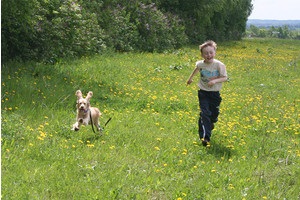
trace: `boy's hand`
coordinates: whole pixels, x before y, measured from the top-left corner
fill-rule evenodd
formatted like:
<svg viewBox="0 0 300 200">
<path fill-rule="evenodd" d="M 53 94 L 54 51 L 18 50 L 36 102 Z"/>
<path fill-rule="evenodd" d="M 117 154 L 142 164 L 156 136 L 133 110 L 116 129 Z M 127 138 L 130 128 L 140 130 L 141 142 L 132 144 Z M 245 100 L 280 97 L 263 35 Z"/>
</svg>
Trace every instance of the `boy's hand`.
<svg viewBox="0 0 300 200">
<path fill-rule="evenodd" d="M 208 83 L 208 87 L 209 85 L 210 87 L 216 84 L 216 82 L 214 78 L 212 81 L 211 79 Z"/>
</svg>

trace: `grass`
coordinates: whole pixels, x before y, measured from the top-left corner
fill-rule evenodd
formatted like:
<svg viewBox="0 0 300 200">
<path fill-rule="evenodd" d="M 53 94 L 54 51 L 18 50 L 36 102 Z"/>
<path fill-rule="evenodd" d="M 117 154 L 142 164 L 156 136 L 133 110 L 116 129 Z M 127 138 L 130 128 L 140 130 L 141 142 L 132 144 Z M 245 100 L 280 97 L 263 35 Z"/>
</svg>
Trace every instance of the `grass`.
<svg viewBox="0 0 300 200">
<path fill-rule="evenodd" d="M 230 79 L 223 87 L 220 119 L 213 133 L 211 145 L 206 148 L 200 145 L 197 133 L 197 121 L 199 113 L 196 84 L 187 87 L 185 83 L 199 57 L 199 52 L 195 46 L 161 54 L 140 53 L 109 54 L 73 60 L 63 60 L 53 65 L 12 62 L 2 65 L 1 115 L 2 199 L 192 199 L 300 199 L 300 190 L 299 105 L 300 41 L 292 40 L 247 39 L 237 42 L 220 43 L 216 57 L 226 64 Z M 102 126 L 110 116 L 113 120 L 108 124 L 102 136 L 94 134 L 90 126 L 83 127 L 79 132 L 70 131 L 75 119 L 76 89 L 81 89 L 85 95 L 90 90 L 95 93 L 90 103 L 103 111 Z"/>
</svg>

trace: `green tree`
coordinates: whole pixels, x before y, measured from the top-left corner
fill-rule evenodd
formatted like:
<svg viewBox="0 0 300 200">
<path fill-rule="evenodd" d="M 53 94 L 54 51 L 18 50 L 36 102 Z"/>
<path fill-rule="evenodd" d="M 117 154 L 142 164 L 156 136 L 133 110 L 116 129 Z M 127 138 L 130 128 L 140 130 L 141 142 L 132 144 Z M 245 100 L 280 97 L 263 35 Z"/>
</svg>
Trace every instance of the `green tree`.
<svg viewBox="0 0 300 200">
<path fill-rule="evenodd" d="M 37 1 L 31 0 L 25 0 L 21 1 L 15 0 L 1 0 L 1 40 L 2 62 L 11 58 L 20 58 L 22 59 L 36 53 L 37 44 L 36 43 L 37 36 L 34 30 L 36 25 L 37 19 L 35 15 L 35 12 L 37 8 Z"/>
</svg>

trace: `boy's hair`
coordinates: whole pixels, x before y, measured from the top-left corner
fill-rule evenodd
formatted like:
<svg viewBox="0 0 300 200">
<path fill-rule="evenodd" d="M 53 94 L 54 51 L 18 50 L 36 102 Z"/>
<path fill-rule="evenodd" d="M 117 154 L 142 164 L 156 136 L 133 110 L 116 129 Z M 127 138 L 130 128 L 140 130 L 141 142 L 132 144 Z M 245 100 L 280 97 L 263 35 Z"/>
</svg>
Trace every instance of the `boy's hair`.
<svg viewBox="0 0 300 200">
<path fill-rule="evenodd" d="M 210 46 L 214 48 L 216 50 L 217 49 L 217 45 L 214 41 L 210 40 L 207 41 L 199 46 L 199 50 L 200 50 L 202 54 L 202 51 L 205 47 Z"/>
</svg>

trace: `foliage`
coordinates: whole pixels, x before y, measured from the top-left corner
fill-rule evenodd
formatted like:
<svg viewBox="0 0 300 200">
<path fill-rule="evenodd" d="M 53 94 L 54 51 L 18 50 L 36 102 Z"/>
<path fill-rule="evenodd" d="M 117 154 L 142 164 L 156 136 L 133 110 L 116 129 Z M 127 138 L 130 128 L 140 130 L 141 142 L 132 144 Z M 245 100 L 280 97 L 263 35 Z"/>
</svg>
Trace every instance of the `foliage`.
<svg viewBox="0 0 300 200">
<path fill-rule="evenodd" d="M 160 5 L 162 9 L 178 14 L 180 18 L 184 21 L 186 29 L 186 33 L 191 43 L 202 43 L 203 40 L 212 39 L 217 41 L 232 40 L 237 40 L 241 39 L 246 27 L 247 18 L 251 14 L 252 8 L 251 0 L 209 0 L 188 0 L 182 1 L 178 0 L 176 1 L 162 1 Z"/>
<path fill-rule="evenodd" d="M 138 49 L 145 51 L 151 51 L 149 52 L 157 51 L 161 51 L 169 49 L 173 49 L 176 47 L 180 46 L 185 43 L 186 39 L 184 32 L 184 28 L 177 17 L 173 15 L 167 15 L 158 10 L 155 4 L 151 4 L 147 5 L 143 4 L 139 4 L 139 9 L 136 10 L 135 16 L 136 15 L 138 31 L 139 31 L 140 38 L 138 42 Z"/>
<path fill-rule="evenodd" d="M 103 53 L 107 48 L 119 51 L 161 51 L 178 48 L 188 43 L 200 43 L 207 39 L 213 39 L 218 41 L 229 40 L 239 40 L 244 33 L 247 19 L 252 9 L 251 0 L 193 0 L 179 1 L 145 0 L 141 1 L 135 0 L 126 1 L 116 0 L 111 1 L 107 0 L 55 0 L 51 1 L 45 0 L 26 0 L 21 3 L 15 0 L 10 1 L 4 0 L 2 4 L 2 61 L 7 61 L 11 59 L 38 60 L 49 62 L 56 62 L 59 58 L 68 57 L 75 57 Z"/>
<path fill-rule="evenodd" d="M 131 51 L 135 49 L 136 49 L 136 45 L 138 41 L 139 35 L 137 28 L 137 26 L 135 23 L 131 22 L 131 13 L 128 12 L 125 7 L 120 7 L 122 6 L 118 5 L 115 7 L 108 7 L 105 12 L 102 13 L 101 24 L 104 28 L 108 37 L 106 38 L 106 42 L 107 46 L 113 47 L 115 50 L 120 51 Z"/>
<path fill-rule="evenodd" d="M 7 60 L 12 58 L 23 57 L 28 57 L 35 53 L 35 49 L 30 47 L 34 47 L 34 41 L 37 39 L 34 30 L 35 25 L 37 20 L 35 16 L 34 10 L 37 9 L 37 2 L 32 0 L 16 1 L 18 0 L 2 0 L 1 3 L 1 39 L 1 48 L 2 60 Z"/>
<path fill-rule="evenodd" d="M 300 31 L 296 29 L 297 30 L 293 30 L 289 29 L 289 27 L 285 25 L 286 26 L 282 26 L 276 27 L 272 26 L 268 28 L 262 27 L 258 27 L 254 25 L 250 25 L 246 32 L 247 35 L 251 37 L 258 37 L 263 38 L 267 37 L 272 38 L 291 39 L 300 39 Z"/>
<path fill-rule="evenodd" d="M 1 199 L 148 199 L 295 199 L 299 198 L 299 167 L 300 163 L 299 134 L 299 102 L 299 54 L 300 40 L 278 40 L 250 39 L 237 42 L 218 43 L 217 57 L 227 65 L 230 82 L 224 84 L 222 94 L 221 115 L 213 132 L 210 148 L 200 145 L 197 132 L 197 121 L 199 112 L 196 83 L 188 88 L 185 83 L 200 55 L 197 46 L 161 53 L 120 53 L 99 55 L 78 60 L 61 60 L 53 65 L 30 62 L 10 62 L 2 65 L 1 116 L 1 169 L 2 173 L 1 188 Z M 90 104 L 100 108 L 103 114 L 101 121 L 102 125 L 112 116 L 111 122 L 106 126 L 102 136 L 94 134 L 90 126 L 83 127 L 78 133 L 70 130 L 75 119 L 76 89 L 81 89 L 85 94 L 90 90 L 95 92 Z"/>
</svg>

